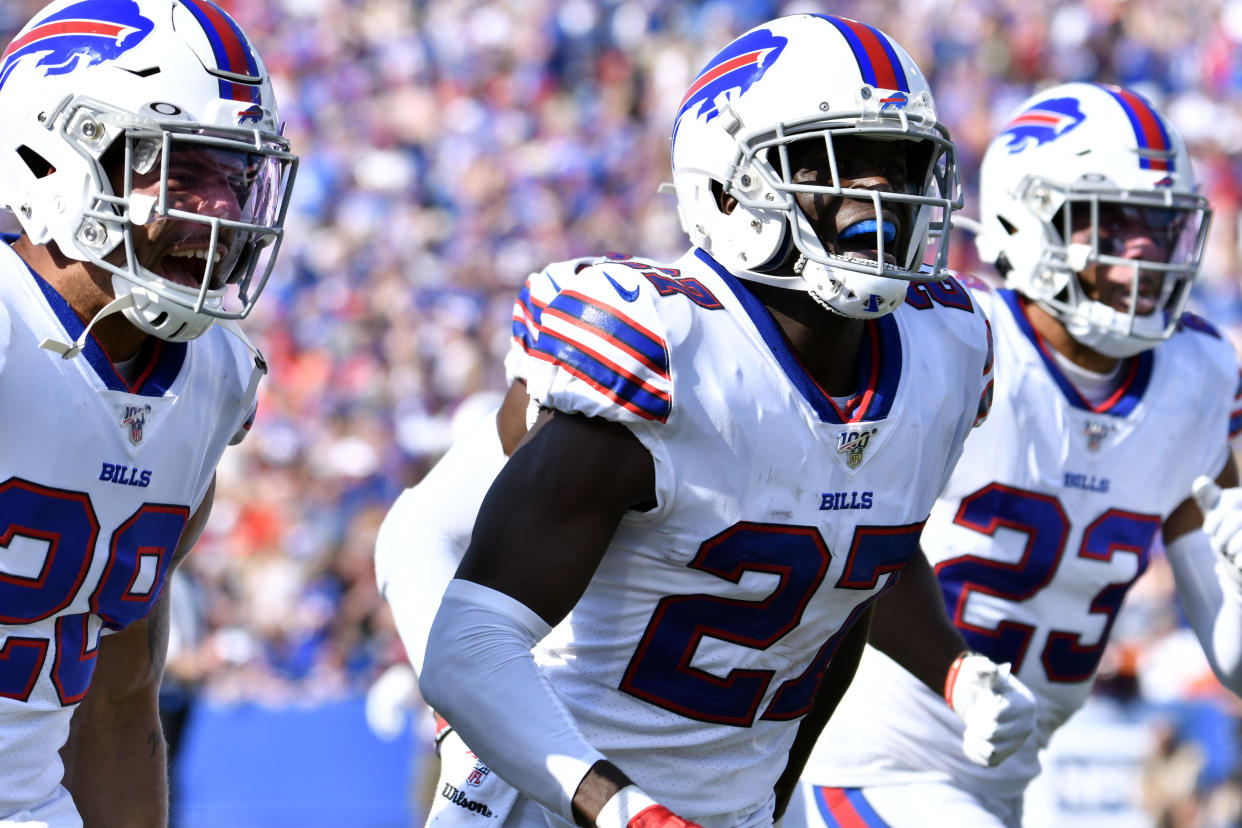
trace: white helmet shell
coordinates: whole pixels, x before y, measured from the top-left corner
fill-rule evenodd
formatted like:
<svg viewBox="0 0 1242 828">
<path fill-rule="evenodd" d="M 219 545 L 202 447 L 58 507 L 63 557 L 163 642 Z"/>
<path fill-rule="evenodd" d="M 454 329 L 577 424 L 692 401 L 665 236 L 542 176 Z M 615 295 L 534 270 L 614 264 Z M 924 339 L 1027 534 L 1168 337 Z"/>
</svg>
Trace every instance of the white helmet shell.
<svg viewBox="0 0 1242 828">
<path fill-rule="evenodd" d="M 1142 97 L 1126 88 L 1071 82 L 1046 89 L 1023 102 L 988 147 L 980 171 L 981 230 L 976 241 L 982 259 L 997 264 L 1009 285 L 1057 317 L 1076 340 L 1105 355 L 1122 358 L 1153 346 L 1173 333 L 1200 265 L 1211 212 L 1199 188 L 1184 142 L 1164 117 Z M 1124 259 L 1101 247 L 1100 208 L 1111 206 L 1142 210 L 1168 239 L 1169 260 Z M 1133 267 L 1129 310 L 1120 310 L 1087 297 L 1078 274 L 1091 265 Z M 1160 274 L 1164 284 L 1156 312 L 1139 314 L 1139 278 L 1142 272 Z M 1076 244 L 1070 239 L 1074 213 L 1081 220 L 1089 216 L 1090 242 Z"/>
<path fill-rule="evenodd" d="M 183 341 L 199 335 L 217 319 L 239 319 L 249 312 L 268 278 L 283 235 L 283 224 L 297 161 L 282 135 L 269 76 L 256 50 L 235 22 L 211 0 L 58 0 L 35 14 L 0 57 L 0 202 L 13 211 L 27 236 L 36 244 L 55 243 L 64 255 L 109 270 L 118 297 L 134 297 L 124 315 L 142 330 L 168 340 Z M 168 160 L 181 152 L 223 153 L 238 159 L 244 174 L 236 189 L 238 219 L 180 210 L 168 194 Z M 132 228 L 161 218 L 209 225 L 213 255 L 202 257 L 204 267 L 198 288 L 175 283 L 148 269 L 134 254 Z M 158 169 L 162 172 L 158 196 L 132 192 L 131 177 Z M 104 260 L 118 248 L 125 252 L 122 263 Z"/>
<path fill-rule="evenodd" d="M 908 281 L 944 279 L 949 214 L 961 205 L 954 152 L 947 130 L 939 122 L 926 80 L 906 51 L 883 32 L 856 21 L 825 15 L 803 14 L 780 18 L 750 30 L 721 50 L 697 76 L 679 107 L 673 132 L 672 165 L 680 219 L 691 240 L 738 277 L 805 291 L 835 311 L 856 318 L 871 318 L 893 311 L 905 298 Z M 877 259 L 873 261 L 829 253 L 795 200 L 797 192 L 874 201 L 877 217 L 892 204 L 908 205 L 913 218 L 900 239 L 887 238 L 882 226 L 875 226 Z M 893 142 L 895 152 L 925 146 L 926 169 L 910 170 L 911 193 L 844 188 L 836 172 L 834 140 L 848 136 Z M 826 143 L 833 178 L 827 185 L 794 184 L 788 165 L 788 145 L 811 138 Z M 935 263 L 925 268 L 922 260 L 929 235 L 942 237 Z M 804 262 L 797 274 L 769 272 L 785 264 L 795 247 Z M 731 212 L 721 208 L 721 194 L 738 200 Z"/>
</svg>

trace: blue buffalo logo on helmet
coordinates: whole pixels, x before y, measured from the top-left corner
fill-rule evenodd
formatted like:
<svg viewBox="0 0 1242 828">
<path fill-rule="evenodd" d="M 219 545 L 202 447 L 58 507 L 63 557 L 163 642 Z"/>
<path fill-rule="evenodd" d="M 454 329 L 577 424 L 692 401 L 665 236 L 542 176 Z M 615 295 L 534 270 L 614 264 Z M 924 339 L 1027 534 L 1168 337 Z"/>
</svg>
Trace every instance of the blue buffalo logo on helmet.
<svg viewBox="0 0 1242 828">
<path fill-rule="evenodd" d="M 675 123 L 680 124 L 682 117 L 697 107 L 691 116 L 696 118 L 704 116 L 708 123 L 721 113 L 716 101 L 725 93 L 736 91 L 738 97 L 746 93 L 774 64 L 788 43 L 787 38 L 777 35 L 766 29 L 758 29 L 736 40 L 716 55 L 702 71 L 688 90 L 679 107 Z"/>
<path fill-rule="evenodd" d="M 997 138 L 1007 137 L 1009 153 L 1014 154 L 1059 138 L 1086 120 L 1077 98 L 1067 97 L 1042 101 L 1024 111 L 1010 122 Z"/>
<path fill-rule="evenodd" d="M 243 126 L 250 124 L 259 124 L 262 120 L 264 116 L 264 111 L 262 107 L 257 104 L 254 104 L 249 107 L 238 114 L 238 125 Z"/>
<path fill-rule="evenodd" d="M 909 102 L 909 95 L 905 92 L 899 91 L 895 91 L 880 99 L 880 109 L 884 111 L 905 110 Z"/>
<path fill-rule="evenodd" d="M 117 59 L 141 43 L 154 28 L 153 20 L 143 17 L 135 0 L 84 0 L 47 16 L 13 40 L 0 58 L 0 88 L 20 61 L 28 57 L 40 55 L 37 66 L 45 69 L 44 75 L 61 75 L 74 71 L 82 65 L 89 67 Z"/>
</svg>

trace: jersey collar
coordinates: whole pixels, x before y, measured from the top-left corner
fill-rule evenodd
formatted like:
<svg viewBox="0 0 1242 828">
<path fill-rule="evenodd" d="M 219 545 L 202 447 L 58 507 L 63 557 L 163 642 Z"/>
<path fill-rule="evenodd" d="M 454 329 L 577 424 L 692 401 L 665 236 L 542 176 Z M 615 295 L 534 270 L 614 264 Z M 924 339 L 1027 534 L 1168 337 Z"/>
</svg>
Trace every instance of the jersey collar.
<svg viewBox="0 0 1242 828">
<path fill-rule="evenodd" d="M 823 422 L 835 424 L 855 423 L 882 419 L 888 416 L 900 382 L 903 355 L 899 328 L 893 313 L 867 321 L 860 349 L 857 382 L 858 391 L 841 407 L 820 387 L 804 368 L 769 311 L 740 281 L 702 249 L 695 249 L 695 255 L 718 275 L 741 305 L 786 376 Z"/>
<path fill-rule="evenodd" d="M 1115 392 L 1097 406 L 1086 401 L 1057 365 L 1050 346 L 1034 328 L 1026 312 L 1026 301 L 1013 289 L 1001 289 L 996 292 L 1003 300 L 1024 336 L 1031 342 L 1050 375 L 1070 404 L 1077 408 L 1094 413 L 1123 417 L 1131 413 L 1138 404 L 1149 384 L 1154 364 L 1154 352 L 1150 348 L 1123 362 L 1120 373 L 1122 379 Z"/>
<path fill-rule="evenodd" d="M 88 335 L 81 356 L 109 390 L 144 396 L 159 397 L 164 395 L 179 374 L 185 359 L 187 342 L 172 343 L 156 338 L 146 366 L 131 385 L 117 373 L 112 362 L 92 332 Z M 50 308 L 62 325 L 72 341 L 76 341 L 86 325 L 64 298 L 48 283 L 27 265 L 27 270 L 42 293 Z"/>
</svg>

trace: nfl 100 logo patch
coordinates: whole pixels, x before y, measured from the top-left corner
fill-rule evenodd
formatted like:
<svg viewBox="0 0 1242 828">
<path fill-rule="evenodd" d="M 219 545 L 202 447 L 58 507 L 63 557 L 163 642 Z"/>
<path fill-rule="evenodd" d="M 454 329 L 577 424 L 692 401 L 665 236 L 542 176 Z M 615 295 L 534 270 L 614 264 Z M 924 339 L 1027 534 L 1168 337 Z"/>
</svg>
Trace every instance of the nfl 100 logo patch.
<svg viewBox="0 0 1242 828">
<path fill-rule="evenodd" d="M 856 468 L 862 463 L 865 451 L 878 429 L 873 427 L 868 429 L 845 431 L 839 434 L 837 453 L 846 455 L 847 466 L 852 469 Z"/>
<path fill-rule="evenodd" d="M 128 437 L 131 443 L 136 446 L 140 444 L 144 436 L 144 429 L 147 418 L 153 408 L 148 404 L 131 405 L 127 404 L 124 408 L 120 424 L 122 428 L 128 429 Z"/>
<path fill-rule="evenodd" d="M 1093 452 L 1097 452 L 1103 443 L 1116 429 L 1112 424 L 1095 421 L 1087 422 L 1083 429 L 1083 433 L 1086 439 L 1088 449 Z"/>
</svg>

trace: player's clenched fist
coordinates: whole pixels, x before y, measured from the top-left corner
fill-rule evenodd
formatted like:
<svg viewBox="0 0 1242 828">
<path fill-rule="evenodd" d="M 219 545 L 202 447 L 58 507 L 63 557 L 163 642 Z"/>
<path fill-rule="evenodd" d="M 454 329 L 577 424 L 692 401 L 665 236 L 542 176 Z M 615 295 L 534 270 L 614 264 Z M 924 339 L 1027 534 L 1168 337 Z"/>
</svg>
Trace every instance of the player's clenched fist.
<svg viewBox="0 0 1242 828">
<path fill-rule="evenodd" d="M 945 699 L 965 724 L 962 749 L 969 760 L 981 766 L 994 767 L 1014 753 L 1034 731 L 1036 722 L 1034 697 L 1028 688 L 1009 672 L 1010 664 L 998 665 L 982 654 L 966 653 L 956 659 L 946 676 Z"/>
<path fill-rule="evenodd" d="M 1209 478 L 1202 476 L 1194 481 L 1192 489 L 1195 500 L 1204 514 L 1203 530 L 1208 535 L 1213 550 L 1219 558 L 1218 571 L 1242 588 L 1242 489 L 1237 487 L 1222 489 Z"/>
</svg>

